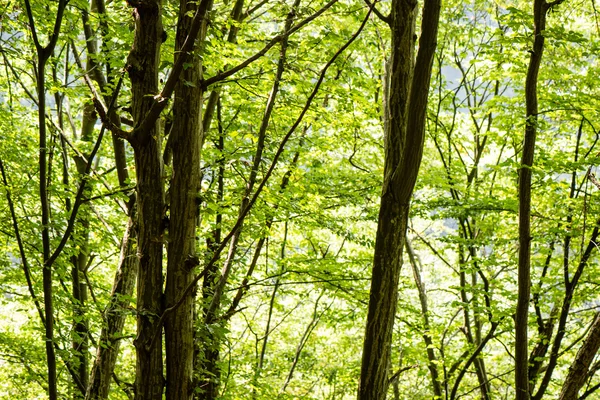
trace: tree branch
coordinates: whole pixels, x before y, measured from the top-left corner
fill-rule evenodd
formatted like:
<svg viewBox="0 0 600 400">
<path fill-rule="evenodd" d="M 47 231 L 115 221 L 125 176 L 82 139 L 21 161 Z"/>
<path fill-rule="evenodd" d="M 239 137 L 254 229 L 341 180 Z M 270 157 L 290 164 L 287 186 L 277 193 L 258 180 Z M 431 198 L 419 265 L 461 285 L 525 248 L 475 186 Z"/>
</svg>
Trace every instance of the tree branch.
<svg viewBox="0 0 600 400">
<path fill-rule="evenodd" d="M 97 140 L 92 151 L 89 156 L 81 182 L 79 186 L 68 223 L 60 243 L 50 257 L 46 260 L 45 265 L 46 267 L 50 267 L 59 256 L 70 237 L 75 224 L 75 220 L 79 209 L 82 203 L 84 190 L 90 175 L 94 158 L 100 147 L 105 130 L 105 125 L 103 125 L 101 129 Z M 123 77 L 122 74 L 111 99 L 111 102 L 108 107 L 108 114 L 111 111 L 118 96 L 122 82 Z"/>
<path fill-rule="evenodd" d="M 384 22 L 389 25 L 391 23 L 391 19 L 389 15 L 387 16 L 383 15 L 376 7 L 375 4 L 372 3 L 368 0 L 364 0 L 365 3 L 372 9 L 374 14 L 380 19 Z M 375 3 L 377 2 L 376 0 Z"/>
<path fill-rule="evenodd" d="M 285 33 L 273 37 L 260 51 L 236 66 L 226 71 L 220 73 L 210 78 L 203 80 L 202 85 L 206 88 L 211 85 L 225 79 L 246 67 L 266 54 L 270 49 L 283 40 L 296 32 L 310 22 L 318 17 L 337 2 L 337 0 L 331 0 L 322 7 L 322 8 L 310 16 L 301 21 Z"/>
</svg>

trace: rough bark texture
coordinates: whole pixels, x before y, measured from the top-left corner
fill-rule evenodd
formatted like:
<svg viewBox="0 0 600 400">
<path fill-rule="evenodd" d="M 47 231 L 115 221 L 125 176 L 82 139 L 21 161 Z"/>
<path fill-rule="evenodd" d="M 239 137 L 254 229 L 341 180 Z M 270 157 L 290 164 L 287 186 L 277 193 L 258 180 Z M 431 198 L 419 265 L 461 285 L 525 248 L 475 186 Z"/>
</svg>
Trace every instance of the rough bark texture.
<svg viewBox="0 0 600 400">
<path fill-rule="evenodd" d="M 193 281 L 196 273 L 195 267 L 199 264 L 195 249 L 195 230 L 199 207 L 200 175 L 200 152 L 203 141 L 203 134 L 201 113 L 202 107 L 202 89 L 199 83 L 202 76 L 201 58 L 197 56 L 201 48 L 197 48 L 195 55 L 190 56 L 190 66 L 184 70 L 175 88 L 173 108 L 173 124 L 169 139 L 169 145 L 173 155 L 173 172 L 170 188 L 170 216 L 166 292 L 166 306 L 171 307 L 178 304 L 165 320 L 166 367 L 167 377 L 166 399 L 171 400 L 190 399 L 193 393 L 193 383 L 194 327 L 193 292 L 180 302 L 181 295 Z M 178 55 L 189 33 L 192 19 L 187 13 L 196 9 L 196 4 L 181 0 L 175 54 Z M 212 4 L 212 0 L 203 0 L 199 7 L 205 18 Z M 206 22 L 204 22 L 197 41 L 201 45 L 205 38 Z"/>
<path fill-rule="evenodd" d="M 419 50 L 415 62 L 414 57 L 414 41 L 416 14 L 416 3 L 402 0 L 396 0 L 392 2 L 390 21 L 392 33 L 391 56 L 388 67 L 385 113 L 385 155 L 384 178 L 375 248 L 374 260 L 358 396 L 359 400 L 385 399 L 388 387 L 388 372 L 392 335 L 398 292 L 397 288 L 402 261 L 402 254 L 408 218 L 410 199 L 415 185 L 423 150 L 425 114 L 441 4 L 439 0 L 425 0 Z"/>
<path fill-rule="evenodd" d="M 110 301 L 104 312 L 104 317 L 95 359 L 91 369 L 85 395 L 85 400 L 93 400 L 108 399 L 113 374 L 119 352 L 121 339 L 128 307 L 132 296 L 138 269 L 138 260 L 136 254 L 136 232 L 135 196 L 131 195 L 127 206 L 128 220 L 126 229 L 121 244 L 121 249 L 118 267 L 114 278 Z M 100 66 L 96 62 L 94 57 L 98 52 L 98 43 L 89 23 L 89 13 L 84 9 L 82 16 L 88 54 L 87 63 L 87 70 L 91 72 L 91 76 L 98 84 L 104 96 L 105 104 L 110 104 L 110 98 L 107 94 L 106 87 L 112 77 L 105 77 Z M 117 174 L 120 186 L 125 188 L 129 183 L 129 177 L 124 142 L 113 133 L 112 137 L 114 156 Z M 91 0 L 91 12 L 99 14 L 102 35 L 107 34 L 105 5 L 103 0 Z M 121 125 L 120 117 L 117 112 L 111 112 L 109 116 L 116 127 Z M 102 52 L 107 52 L 106 44 L 103 40 Z M 106 70 L 111 71 L 110 65 L 106 65 Z M 95 124 L 96 116 L 93 122 Z"/>
<path fill-rule="evenodd" d="M 164 204 L 160 132 L 158 121 L 145 125 L 150 128 L 138 130 L 131 140 L 134 149 L 137 181 L 138 221 L 138 247 L 139 269 L 137 287 L 137 336 L 135 340 L 136 362 L 135 400 L 161 400 L 164 386 L 161 331 L 162 327 L 158 323 L 163 308 L 162 301 L 162 277 L 163 227 Z M 153 103 L 153 98 L 158 92 L 158 75 L 159 53 L 163 31 L 161 21 L 161 0 L 145 0 L 131 3 L 134 7 L 135 35 L 133 47 L 128 59 L 127 70 L 132 84 L 132 115 L 136 126 L 140 125 Z"/>
<path fill-rule="evenodd" d="M 587 379 L 590 366 L 600 346 L 600 313 L 597 313 L 587 337 L 582 345 L 569 369 L 567 377 L 563 385 L 559 400 L 577 400 L 579 391 Z"/>
<path fill-rule="evenodd" d="M 530 220 L 531 206 L 531 168 L 533 163 L 537 125 L 538 104 L 537 99 L 537 84 L 539 69 L 541 62 L 544 44 L 543 30 L 545 29 L 546 14 L 548 6 L 545 0 L 534 0 L 534 17 L 535 35 L 533 48 L 531 52 L 526 82 L 525 94 L 526 106 L 526 126 L 521 166 L 519 170 L 519 250 L 518 273 L 518 296 L 515 321 L 515 387 L 517 400 L 529 400 L 530 396 L 528 369 L 528 322 L 530 291 L 530 272 L 531 228 Z"/>
</svg>

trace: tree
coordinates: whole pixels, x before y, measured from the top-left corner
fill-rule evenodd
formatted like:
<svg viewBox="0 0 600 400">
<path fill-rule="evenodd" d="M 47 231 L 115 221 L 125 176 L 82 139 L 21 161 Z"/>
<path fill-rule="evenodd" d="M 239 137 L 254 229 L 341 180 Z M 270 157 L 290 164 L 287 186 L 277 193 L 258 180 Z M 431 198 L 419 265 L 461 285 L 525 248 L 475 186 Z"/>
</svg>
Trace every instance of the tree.
<svg viewBox="0 0 600 400">
<path fill-rule="evenodd" d="M 516 311 L 515 326 L 515 379 L 517 400 L 528 400 L 530 396 L 528 368 L 528 337 L 527 332 L 530 295 L 530 273 L 531 233 L 530 229 L 531 189 L 531 171 L 534 155 L 538 113 L 537 83 L 544 45 L 544 38 L 543 33 L 546 23 L 546 14 L 551 7 L 559 3 L 548 3 L 544 1 L 535 1 L 534 6 L 534 42 L 527 75 L 526 92 L 527 121 L 522 158 L 522 165 L 519 171 L 519 265 L 518 269 L 519 293 Z"/>
<path fill-rule="evenodd" d="M 441 2 L 433 1 L 424 3 L 419 51 L 414 61 L 414 43 L 416 16 L 415 4 L 403 1 L 393 1 L 388 19 L 392 33 L 390 58 L 386 73 L 385 92 L 385 161 L 383 185 L 377 232 L 368 312 L 358 399 L 382 399 L 386 397 L 388 385 L 388 371 L 390 360 L 390 349 L 398 292 L 398 284 L 409 213 L 410 200 L 415 184 L 422 156 L 428 92 L 435 49 Z"/>
</svg>

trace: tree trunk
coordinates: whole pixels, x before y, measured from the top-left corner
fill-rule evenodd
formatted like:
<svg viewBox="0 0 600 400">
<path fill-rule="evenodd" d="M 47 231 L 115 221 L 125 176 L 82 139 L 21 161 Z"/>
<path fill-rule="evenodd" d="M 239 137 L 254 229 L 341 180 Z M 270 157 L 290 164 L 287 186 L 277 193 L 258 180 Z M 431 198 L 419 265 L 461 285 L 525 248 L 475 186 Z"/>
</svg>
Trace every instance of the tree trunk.
<svg viewBox="0 0 600 400">
<path fill-rule="evenodd" d="M 442 388 L 440 382 L 439 372 L 437 367 L 438 363 L 434 350 L 434 346 L 430 332 L 431 328 L 429 317 L 427 292 L 422 280 L 420 270 L 421 263 L 414 251 L 408 238 L 406 238 L 406 249 L 412 269 L 415 283 L 419 296 L 423 321 L 423 334 L 422 334 L 426 348 L 427 357 L 429 361 L 428 367 L 431 376 L 434 395 L 437 398 L 442 398 Z"/>
<path fill-rule="evenodd" d="M 122 334 L 127 314 L 125 310 L 129 307 L 138 271 L 138 260 L 136 254 L 136 240 L 137 236 L 136 221 L 136 197 L 132 193 L 126 206 L 128 220 L 121 244 L 119 263 L 113 282 L 110 301 L 106 308 L 95 359 L 90 374 L 85 399 L 90 400 L 107 399 L 119 351 Z M 97 41 L 89 24 L 89 14 L 84 9 L 82 16 L 88 54 L 88 71 L 92 72 L 92 77 L 98 84 L 104 96 L 105 103 L 110 104 L 110 97 L 107 93 L 107 82 L 111 82 L 111 75 L 107 77 L 103 75 L 101 66 L 95 62 L 98 50 Z M 112 132 L 112 139 L 115 164 L 120 187 L 125 188 L 129 183 L 129 176 L 124 141 Z M 107 39 L 105 37 L 107 33 L 105 4 L 103 0 L 91 0 L 91 12 L 98 13 L 103 39 L 102 50 L 105 54 L 109 50 L 106 46 Z M 114 125 L 120 128 L 121 124 L 120 118 L 117 112 L 111 112 L 109 117 Z M 110 64 L 106 64 L 106 70 L 111 71 Z"/>
<path fill-rule="evenodd" d="M 126 315 L 124 311 L 128 306 L 132 295 L 138 268 L 138 260 L 135 253 L 135 239 L 136 235 L 135 222 L 135 205 L 132 205 L 127 228 L 123 238 L 119 266 L 114 279 L 110 302 L 104 314 L 104 319 L 97 350 L 96 358 L 91 371 L 85 399 L 90 400 L 108 399 L 110 385 L 118 354 Z"/>
<path fill-rule="evenodd" d="M 590 366 L 600 346 L 600 313 L 596 313 L 592 326 L 587 337 L 582 345 L 569 369 L 568 375 L 563 385 L 559 400 L 577 400 L 579 391 L 587 379 Z"/>
<path fill-rule="evenodd" d="M 49 36 L 47 45 L 43 46 L 39 41 L 33 14 L 29 0 L 25 0 L 25 5 L 31 32 L 37 55 L 36 83 L 38 99 L 39 163 L 39 190 L 41 213 L 41 230 L 43 253 L 43 287 L 45 334 L 44 340 L 46 349 L 48 394 L 50 400 L 58 400 L 57 371 L 54 337 L 53 281 L 50 241 L 50 209 L 48 187 L 48 174 L 46 116 L 46 90 L 45 83 L 46 63 L 53 53 L 59 36 L 67 0 L 59 0 L 53 30 Z"/>
<path fill-rule="evenodd" d="M 162 342 L 161 327 L 158 323 L 163 309 L 162 300 L 162 277 L 163 227 L 164 203 L 160 131 L 158 121 L 152 121 L 148 129 L 136 130 L 131 142 L 134 149 L 137 182 L 138 228 L 138 247 L 139 269 L 137 287 L 137 336 L 135 340 L 136 362 L 135 400 L 162 400 L 164 380 L 163 375 Z M 161 40 L 163 33 L 161 21 L 161 0 L 147 0 L 129 3 L 134 5 L 135 36 L 132 50 L 127 61 L 127 70 L 132 84 L 132 114 L 135 127 L 140 125 L 153 103 L 153 98 L 158 92 L 158 70 Z"/>
<path fill-rule="evenodd" d="M 88 382 L 89 359 L 88 352 L 89 345 L 88 332 L 89 331 L 86 313 L 87 294 L 88 288 L 85 277 L 87 267 L 89 258 L 89 211 L 86 207 L 78 213 L 78 219 L 77 223 L 79 227 L 77 234 L 81 244 L 78 254 L 71 257 L 72 268 L 71 272 L 72 278 L 73 312 L 74 317 L 73 326 L 73 336 L 72 345 L 75 359 L 74 366 L 76 369 L 78 378 L 83 386 L 87 388 Z M 78 399 L 83 397 L 82 393 L 76 391 L 74 398 Z"/>
<path fill-rule="evenodd" d="M 415 185 L 423 150 L 425 117 L 431 72 L 437 37 L 437 30 L 441 5 L 439 0 L 425 0 L 420 41 L 416 64 L 414 60 L 414 43 L 416 12 L 414 3 L 401 0 L 394 0 L 391 7 L 390 24 L 392 32 L 391 54 L 387 73 L 385 114 L 385 155 L 384 178 L 375 248 L 366 331 L 364 342 L 358 400 L 385 400 L 388 387 L 388 374 L 393 326 L 398 293 L 397 289 L 402 261 L 402 254 L 408 218 L 410 199 Z"/>
<path fill-rule="evenodd" d="M 194 55 L 190 55 L 190 66 L 184 70 L 175 88 L 173 110 L 173 124 L 169 139 L 169 145 L 173 155 L 173 172 L 170 188 L 170 217 L 166 291 L 166 307 L 178 306 L 165 319 L 166 368 L 167 378 L 166 399 L 171 400 L 189 400 L 193 393 L 194 313 L 193 293 L 189 292 L 185 299 L 179 300 L 187 287 L 192 284 L 196 273 L 195 268 L 199 263 L 196 253 L 195 231 L 199 208 L 200 174 L 200 153 L 203 142 L 202 120 L 201 115 L 203 90 L 199 84 L 189 86 L 189 82 L 200 82 L 202 75 L 202 64 L 199 55 L 206 31 L 206 16 L 212 6 L 212 0 L 205 0 L 199 5 L 204 21 L 198 39 L 199 45 Z M 186 14 L 196 9 L 196 5 L 185 0 L 181 0 L 177 33 L 175 54 L 179 55 L 182 47 L 189 33 L 192 19 Z"/>
<path fill-rule="evenodd" d="M 521 164 L 519 171 L 519 250 L 518 273 L 518 295 L 515 320 L 515 387 L 517 400 L 529 400 L 530 396 L 528 365 L 528 323 L 530 291 L 531 224 L 530 220 L 531 208 L 531 168 L 533 164 L 537 126 L 538 103 L 537 98 L 537 83 L 544 45 L 544 38 L 543 33 L 546 23 L 546 14 L 550 5 L 544 0 L 534 0 L 534 17 L 535 35 L 533 48 L 530 52 L 530 61 L 527 74 L 525 91 L 526 109 L 526 119 L 525 134 Z"/>
<path fill-rule="evenodd" d="M 267 133 L 278 94 L 281 81 L 285 68 L 286 55 L 288 44 L 287 36 L 282 39 L 277 69 L 270 94 L 266 103 L 264 112 L 259 129 L 256 147 L 251 168 L 242 200 L 239 207 L 239 215 L 245 212 L 258 177 L 258 172 L 263 161 L 263 155 Z M 204 324 L 208 325 L 216 323 L 223 323 L 225 320 L 217 321 L 220 311 L 223 294 L 237 253 L 239 240 L 244 226 L 240 224 L 233 234 L 227 256 L 222 269 L 221 275 L 216 284 L 212 284 L 204 296 L 212 296 L 205 312 Z M 219 377 L 220 372 L 217 364 L 219 356 L 220 339 L 210 332 L 206 332 L 207 342 L 201 350 L 204 354 L 204 361 L 201 370 L 201 382 L 205 382 L 205 395 L 200 399 L 207 400 L 216 399 L 218 395 Z M 301 0 L 295 0 L 291 10 L 288 14 L 284 28 L 285 33 L 289 32 Z M 231 14 L 233 18 L 239 17 L 239 12 L 243 4 L 237 1 Z M 235 36 L 230 34 L 229 39 L 235 40 Z M 232 30 L 233 35 L 237 32 Z"/>
<path fill-rule="evenodd" d="M 72 271 L 72 293 L 74 302 L 73 345 L 73 350 L 77 361 L 76 365 L 78 378 L 83 386 L 87 388 L 89 382 L 88 331 L 88 326 L 86 312 L 87 293 L 88 289 L 85 277 L 90 255 L 89 240 L 90 223 L 89 218 L 89 209 L 88 205 L 82 205 L 78 213 L 75 232 L 76 234 L 74 246 L 79 242 L 79 252 L 71 257 Z M 92 139 L 97 118 L 93 103 L 89 102 L 84 105 L 81 128 L 80 140 L 93 144 Z M 75 158 L 76 167 L 79 175 L 84 179 L 87 162 L 93 162 L 89 158 L 89 154 L 83 154 L 88 161 L 79 157 Z M 95 64 L 89 56 L 85 67 L 91 71 Z M 75 399 L 83 398 L 85 393 L 75 393 Z M 91 190 L 87 187 L 84 192 L 88 198 Z"/>
</svg>

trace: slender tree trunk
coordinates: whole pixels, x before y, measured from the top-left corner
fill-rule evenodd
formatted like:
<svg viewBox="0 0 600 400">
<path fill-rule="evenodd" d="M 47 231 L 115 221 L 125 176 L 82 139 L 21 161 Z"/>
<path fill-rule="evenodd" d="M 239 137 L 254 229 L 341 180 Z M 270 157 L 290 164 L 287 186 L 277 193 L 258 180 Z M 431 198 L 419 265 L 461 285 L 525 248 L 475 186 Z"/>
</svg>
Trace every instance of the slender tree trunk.
<svg viewBox="0 0 600 400">
<path fill-rule="evenodd" d="M 318 306 L 321 299 L 325 292 L 323 290 L 316 300 L 314 306 L 312 318 L 311 320 L 305 329 L 301 338 L 296 348 L 295 354 L 289 371 L 285 381 L 282 387 L 279 392 L 279 395 L 283 394 L 286 390 L 292 379 L 296 368 L 301 357 L 302 351 L 309 339 L 312 333 L 318 324 L 321 318 L 329 306 L 324 309 L 320 314 L 318 311 Z"/>
<path fill-rule="evenodd" d="M 104 312 L 104 317 L 95 359 L 90 374 L 85 399 L 90 400 L 107 399 L 120 347 L 121 338 L 127 313 L 123 312 L 129 307 L 134 288 L 138 270 L 138 259 L 136 253 L 136 239 L 137 235 L 136 222 L 136 196 L 131 194 L 127 207 L 127 225 L 121 243 L 120 256 L 117 270 L 114 277 L 110 300 Z M 82 16 L 88 54 L 88 71 L 92 72 L 92 77 L 98 84 L 104 96 L 105 103 L 110 104 L 110 97 L 106 92 L 106 84 L 111 80 L 111 76 L 105 77 L 102 73 L 102 68 L 94 61 L 98 51 L 97 42 L 90 27 L 88 13 L 84 9 Z M 124 141 L 112 133 L 113 150 L 118 180 L 121 187 L 127 187 L 129 179 Z M 103 0 L 91 0 L 91 11 L 98 13 L 103 39 L 107 33 L 105 4 Z M 119 115 L 115 112 L 111 112 L 109 116 L 112 122 L 120 128 L 121 123 Z M 101 50 L 106 53 L 107 48 L 104 40 Z M 107 72 L 111 70 L 110 65 L 106 65 Z"/>
<path fill-rule="evenodd" d="M 49 210 L 47 182 L 47 144 L 45 120 L 45 71 L 46 59 L 40 58 L 37 66 L 38 70 L 37 85 L 38 92 L 39 136 L 39 143 L 40 149 L 39 160 L 40 182 L 39 188 L 42 219 L 42 235 L 43 257 L 44 264 L 43 271 L 43 286 L 45 318 L 46 323 L 45 330 L 46 353 L 48 370 L 48 393 L 50 400 L 57 400 L 56 363 L 56 357 L 53 344 L 54 336 L 54 323 L 53 308 L 52 269 L 52 265 L 47 265 L 47 261 L 50 257 L 49 216 Z"/>
<path fill-rule="evenodd" d="M 274 286 L 271 294 L 267 316 L 267 323 L 266 323 L 264 336 L 256 368 L 253 376 L 252 395 L 252 399 L 256 399 L 256 387 L 258 387 L 260 377 L 263 369 L 265 356 L 269 337 L 271 333 L 271 327 L 273 312 L 275 304 L 276 296 L 280 286 L 280 276 L 276 277 Z M 286 256 L 285 250 L 286 250 L 288 232 L 289 220 L 286 219 L 284 226 L 284 233 L 280 256 L 281 266 Z M 255 257 L 256 259 L 256 252 Z"/>
<path fill-rule="evenodd" d="M 73 371 L 82 387 L 87 387 L 89 359 L 88 355 L 89 337 L 89 330 L 87 320 L 85 303 L 87 302 L 87 285 L 85 279 L 85 271 L 88 267 L 89 257 L 89 207 L 82 206 L 78 214 L 76 224 L 78 228 L 76 232 L 77 236 L 73 238 L 73 247 L 79 251 L 70 258 L 71 263 L 73 312 L 72 349 L 73 355 Z M 84 106 L 80 139 L 90 143 L 93 134 L 95 118 L 92 118 L 93 112 L 93 104 L 90 104 L 91 108 Z M 63 178 L 62 182 L 65 188 L 70 187 L 69 170 L 69 157 L 67 153 L 65 139 L 61 135 L 62 171 Z M 54 95 L 59 129 L 64 132 L 63 103 L 64 94 L 57 91 Z M 75 161 L 78 173 L 84 176 L 86 167 L 86 157 L 76 157 Z M 73 383 L 73 399 L 82 399 L 85 393 L 77 387 L 77 382 Z M 57 66 L 52 64 L 52 75 L 55 83 L 60 84 L 57 74 Z M 68 196 L 65 200 L 66 212 L 72 211 L 72 202 Z M 65 66 L 64 83 L 69 82 L 68 67 Z M 67 44 L 66 59 L 65 65 L 68 65 L 69 48 Z M 89 195 L 89 188 L 84 192 Z"/>
<path fill-rule="evenodd" d="M 414 56 L 414 41 L 416 14 L 416 3 L 400 0 L 394 0 L 391 7 L 390 24 L 392 32 L 391 57 L 388 67 L 386 87 L 385 122 L 385 155 L 384 178 L 375 248 L 366 331 L 364 342 L 358 400 L 385 400 L 388 387 L 388 372 L 392 335 L 398 292 L 398 285 L 411 196 L 415 185 L 423 150 L 425 117 L 431 72 L 437 37 L 437 30 L 441 4 L 439 0 L 425 0 L 419 49 L 415 63 Z"/>
<path fill-rule="evenodd" d="M 421 264 L 416 255 L 408 238 L 406 240 L 406 248 L 412 269 L 415 282 L 419 296 L 423 321 L 423 337 L 426 347 L 426 351 L 429 362 L 428 367 L 431 375 L 433 391 L 436 398 L 442 398 L 442 389 L 440 384 L 439 373 L 437 366 L 437 358 L 434 351 L 433 343 L 430 332 L 431 327 L 429 317 L 427 292 L 421 278 L 420 267 Z"/>
<path fill-rule="evenodd" d="M 286 55 L 288 44 L 287 35 L 282 41 L 278 65 L 271 92 L 265 106 L 265 111 L 262 118 L 258 133 L 257 143 L 252 165 L 247 182 L 245 190 L 239 209 L 240 216 L 249 205 L 250 198 L 257 180 L 259 168 L 263 160 L 263 154 L 265 147 L 265 142 L 272 114 L 279 91 L 281 81 L 285 68 Z M 215 323 L 220 310 L 223 293 L 236 255 L 241 234 L 244 226 L 240 225 L 235 231 L 231 241 L 228 253 L 220 277 L 210 290 L 212 297 L 205 312 L 205 324 Z M 219 369 L 216 364 L 218 360 L 219 348 L 218 338 L 214 338 L 213 334 L 208 334 L 208 345 L 203 349 L 205 362 L 202 369 L 205 376 L 201 379 L 206 382 L 206 394 L 202 398 L 207 400 L 216 398 L 217 394 Z M 288 32 L 291 27 L 301 0 L 295 0 L 291 10 L 288 14 L 284 28 L 284 32 Z M 234 17 L 241 4 L 236 2 L 232 15 Z M 231 39 L 235 41 L 235 36 Z"/>
<path fill-rule="evenodd" d="M 133 199 L 127 228 L 123 238 L 118 270 L 115 275 L 110 302 L 104 314 L 104 321 L 99 340 L 95 362 L 92 367 L 86 394 L 86 400 L 93 400 L 108 399 L 110 385 L 118 354 L 126 315 L 124 311 L 129 305 L 129 299 L 133 293 L 138 266 L 138 261 L 135 249 L 135 239 L 136 235 L 135 224 L 135 204 Z"/>
<path fill-rule="evenodd" d="M 227 38 L 227 43 L 236 43 L 239 29 L 239 25 L 242 21 L 243 13 L 244 0 L 236 0 L 233 8 L 231 12 L 230 17 L 235 23 L 231 25 Z M 219 101 L 221 90 L 221 85 L 212 90 L 207 102 L 203 117 L 203 126 L 204 132 L 208 131 L 211 125 L 215 110 Z M 227 66 L 223 69 L 227 70 L 231 66 Z"/>
<path fill-rule="evenodd" d="M 57 381 L 57 372 L 54 335 L 53 288 L 52 289 L 53 280 L 50 244 L 50 209 L 48 192 L 47 159 L 46 106 L 46 93 L 45 82 L 46 64 L 53 52 L 57 42 L 67 1 L 63 0 L 59 1 L 53 30 L 45 47 L 39 41 L 33 14 L 29 0 L 25 0 L 25 5 L 33 40 L 37 55 L 37 73 L 36 77 L 38 101 L 39 158 L 39 190 L 41 213 L 41 226 L 43 254 L 43 287 L 45 330 L 45 341 L 47 364 L 48 395 L 50 400 L 57 400 L 58 396 Z"/>
<path fill-rule="evenodd" d="M 525 91 L 526 109 L 526 117 L 525 134 L 521 164 L 519 171 L 519 250 L 518 273 L 518 296 L 515 320 L 515 387 L 517 400 L 529 400 L 530 396 L 528 365 L 528 324 L 530 293 L 530 264 L 531 242 L 531 173 L 534 156 L 537 127 L 538 104 L 537 93 L 537 87 L 538 75 L 544 48 L 544 38 L 543 33 L 546 23 L 546 14 L 551 5 L 544 0 L 534 0 L 534 41 L 533 48 L 530 52 L 530 60 L 527 74 Z"/>
<path fill-rule="evenodd" d="M 173 172 L 170 188 L 170 216 L 166 292 L 166 306 L 171 307 L 178 303 L 177 308 L 169 314 L 165 321 L 167 382 L 166 395 L 167 400 L 186 400 L 192 397 L 194 341 L 193 319 L 194 315 L 192 292 L 179 303 L 182 294 L 193 281 L 196 273 L 195 267 L 200 263 L 196 254 L 195 232 L 199 209 L 200 173 L 200 153 L 203 142 L 203 134 L 201 113 L 203 91 L 200 84 L 190 86 L 187 82 L 199 82 L 202 76 L 201 49 L 206 30 L 206 17 L 197 40 L 199 45 L 188 61 L 191 65 L 182 72 L 182 76 L 175 88 L 173 110 L 173 125 L 169 139 L 169 145 L 173 155 Z M 187 14 L 198 6 L 185 0 L 181 0 L 175 52 L 178 55 L 189 33 L 192 19 Z M 200 3 L 201 12 L 205 17 L 212 6 L 212 0 L 205 0 Z"/>
<path fill-rule="evenodd" d="M 88 209 L 84 209 L 79 212 L 78 223 L 79 228 L 77 233 L 78 238 L 81 242 L 79 253 L 71 257 L 72 268 L 71 272 L 72 278 L 72 290 L 74 315 L 75 319 L 73 323 L 73 341 L 72 345 L 75 357 L 77 361 L 74 366 L 76 369 L 78 378 L 84 387 L 88 386 L 89 357 L 88 354 L 89 342 L 88 335 L 89 331 L 86 313 L 87 293 L 88 289 L 85 276 L 89 258 L 89 228 Z M 76 399 L 83 398 L 83 394 L 76 390 L 75 395 Z"/>
<path fill-rule="evenodd" d="M 134 149 L 137 183 L 138 225 L 138 247 L 139 269 L 137 287 L 137 336 L 134 343 L 136 348 L 136 365 L 135 396 L 136 400 L 161 400 L 164 382 L 161 327 L 158 323 L 163 310 L 162 291 L 163 282 L 162 273 L 164 198 L 163 190 L 161 135 L 158 120 L 148 124 L 148 129 L 137 130 L 131 140 Z M 158 70 L 161 40 L 163 33 L 161 18 L 161 0 L 142 0 L 129 3 L 134 6 L 135 34 L 133 46 L 127 61 L 127 67 L 132 87 L 132 114 L 135 126 L 139 125 L 146 115 L 153 103 L 153 98 L 158 92 Z"/>
<path fill-rule="evenodd" d="M 561 354 L 561 344 L 566 332 L 566 325 L 570 312 L 574 294 L 577 287 L 578 283 L 593 252 L 597 247 L 597 242 L 600 235 L 600 220 L 596 220 L 594 228 L 590 236 L 588 244 L 582 254 L 577 269 L 570 280 L 568 268 L 564 270 L 565 276 L 565 292 L 562 304 L 560 309 L 557 326 L 557 331 L 553 342 L 544 374 L 537 392 L 531 396 L 532 400 L 541 400 L 545 393 L 552 378 L 553 373 L 558 363 L 558 359 Z"/>
<path fill-rule="evenodd" d="M 89 341 L 87 337 L 89 331 L 86 314 L 87 293 L 88 289 L 85 276 L 90 254 L 89 243 L 89 209 L 88 205 L 82 205 L 78 213 L 75 232 L 77 241 L 79 245 L 79 252 L 71 257 L 72 292 L 74 303 L 74 315 L 76 319 L 73 325 L 73 350 L 78 361 L 76 365 L 79 379 L 84 387 L 88 388 L 89 378 L 88 374 L 89 368 L 89 360 L 88 353 Z M 96 117 L 93 103 L 84 104 L 80 140 L 91 144 L 95 125 Z M 84 178 L 87 161 L 76 156 L 75 161 L 77 170 L 80 176 Z M 90 70 L 94 66 L 89 56 L 86 68 Z M 86 394 L 76 393 L 75 398 L 82 398 Z M 89 198 L 90 190 L 88 186 L 85 192 Z M 85 154 L 85 158 L 89 160 L 89 154 Z"/>
</svg>

